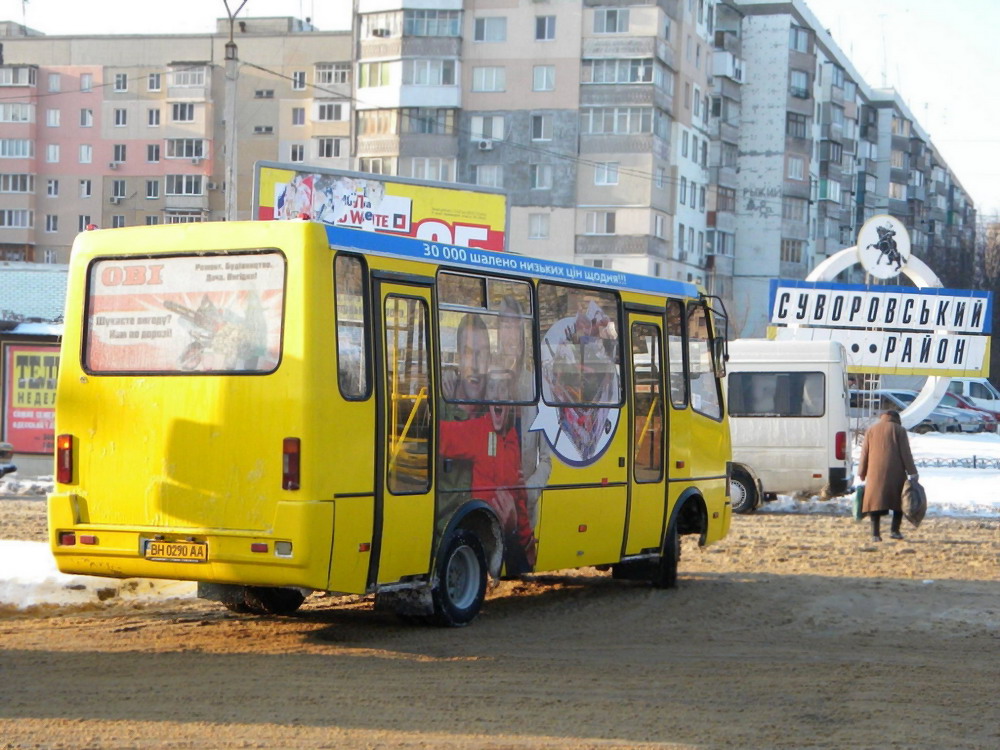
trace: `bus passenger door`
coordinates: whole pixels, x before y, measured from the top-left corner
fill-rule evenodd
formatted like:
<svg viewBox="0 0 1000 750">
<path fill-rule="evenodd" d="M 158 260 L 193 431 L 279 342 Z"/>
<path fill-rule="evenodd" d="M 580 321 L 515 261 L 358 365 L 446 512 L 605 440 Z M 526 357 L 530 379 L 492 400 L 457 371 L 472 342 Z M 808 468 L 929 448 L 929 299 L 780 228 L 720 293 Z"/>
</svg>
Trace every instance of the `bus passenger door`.
<svg viewBox="0 0 1000 750">
<path fill-rule="evenodd" d="M 379 428 L 377 440 L 378 468 L 372 556 L 369 583 L 385 583 L 397 581 L 406 576 L 424 574 L 429 570 L 434 516 L 433 377 L 430 316 L 431 286 L 413 285 L 378 280 L 375 293 L 378 327 L 378 398 Z"/>
<path fill-rule="evenodd" d="M 624 554 L 633 555 L 658 550 L 662 536 L 666 499 L 666 477 L 664 468 L 666 431 L 663 392 L 663 359 L 662 336 L 659 316 L 629 313 L 631 382 L 629 488 L 629 506 Z"/>
</svg>

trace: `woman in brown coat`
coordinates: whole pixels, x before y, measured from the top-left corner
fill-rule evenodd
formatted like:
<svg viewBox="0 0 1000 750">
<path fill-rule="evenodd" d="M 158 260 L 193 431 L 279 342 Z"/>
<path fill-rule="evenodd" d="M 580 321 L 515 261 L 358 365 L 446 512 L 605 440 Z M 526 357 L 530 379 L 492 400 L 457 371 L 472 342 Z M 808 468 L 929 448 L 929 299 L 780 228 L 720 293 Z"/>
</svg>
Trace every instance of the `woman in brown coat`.
<svg viewBox="0 0 1000 750">
<path fill-rule="evenodd" d="M 902 518 L 901 496 L 904 483 L 909 476 L 917 477 L 917 471 L 913 460 L 906 430 L 902 427 L 899 412 L 890 410 L 881 414 L 879 420 L 867 430 L 862 448 L 858 470 L 858 475 L 862 482 L 866 480 L 862 511 L 871 518 L 872 541 L 880 542 L 880 518 L 891 510 L 893 514 L 890 537 L 902 540 L 900 529 Z"/>
</svg>

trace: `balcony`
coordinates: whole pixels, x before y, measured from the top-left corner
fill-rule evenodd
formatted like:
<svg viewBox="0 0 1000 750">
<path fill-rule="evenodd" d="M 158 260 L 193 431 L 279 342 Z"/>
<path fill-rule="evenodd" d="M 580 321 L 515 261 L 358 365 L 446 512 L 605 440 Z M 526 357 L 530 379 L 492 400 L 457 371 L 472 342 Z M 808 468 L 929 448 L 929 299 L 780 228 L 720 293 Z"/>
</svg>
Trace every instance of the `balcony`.
<svg viewBox="0 0 1000 750">
<path fill-rule="evenodd" d="M 713 52 L 712 65 L 712 75 L 723 78 L 727 78 L 738 83 L 742 83 L 743 79 L 744 61 L 730 52 L 717 50 Z"/>
<path fill-rule="evenodd" d="M 645 255 L 669 260 L 669 243 L 663 239 L 646 235 L 577 235 L 575 239 L 575 255 Z"/>
</svg>

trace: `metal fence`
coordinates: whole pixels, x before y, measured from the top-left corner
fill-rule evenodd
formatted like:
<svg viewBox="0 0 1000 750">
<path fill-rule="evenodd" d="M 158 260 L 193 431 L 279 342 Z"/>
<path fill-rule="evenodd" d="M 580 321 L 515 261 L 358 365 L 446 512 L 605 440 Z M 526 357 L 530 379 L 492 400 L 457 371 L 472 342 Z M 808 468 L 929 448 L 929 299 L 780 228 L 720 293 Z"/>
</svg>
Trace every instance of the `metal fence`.
<svg viewBox="0 0 1000 750">
<path fill-rule="evenodd" d="M 927 458 L 915 459 L 916 467 L 959 468 L 988 469 L 1000 469 L 1000 458 L 971 456 L 964 458 Z"/>
</svg>

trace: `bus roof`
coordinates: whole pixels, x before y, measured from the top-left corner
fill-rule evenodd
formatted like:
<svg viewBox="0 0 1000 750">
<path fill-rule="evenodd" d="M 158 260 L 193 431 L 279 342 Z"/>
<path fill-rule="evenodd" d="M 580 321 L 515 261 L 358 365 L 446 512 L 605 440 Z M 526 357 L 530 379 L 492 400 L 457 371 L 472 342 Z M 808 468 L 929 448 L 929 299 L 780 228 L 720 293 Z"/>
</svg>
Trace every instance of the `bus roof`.
<svg viewBox="0 0 1000 750">
<path fill-rule="evenodd" d="M 479 271 L 497 271 L 508 274 L 550 280 L 584 284 L 618 290 L 627 290 L 674 296 L 698 298 L 699 292 L 694 284 L 593 267 L 571 264 L 508 253 L 456 246 L 423 240 L 371 232 L 366 232 L 325 224 L 328 240 L 332 248 L 354 250 L 364 253 L 451 265 Z"/>
</svg>

